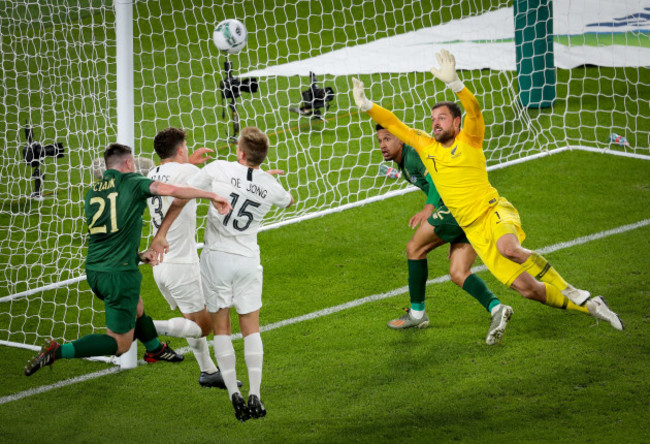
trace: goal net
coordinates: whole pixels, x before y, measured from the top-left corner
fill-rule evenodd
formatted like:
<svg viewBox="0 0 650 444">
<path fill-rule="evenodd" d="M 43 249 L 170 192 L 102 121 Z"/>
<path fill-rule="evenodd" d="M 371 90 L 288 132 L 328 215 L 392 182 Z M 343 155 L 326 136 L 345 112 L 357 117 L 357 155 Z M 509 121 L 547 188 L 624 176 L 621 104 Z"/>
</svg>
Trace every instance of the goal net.
<svg viewBox="0 0 650 444">
<path fill-rule="evenodd" d="M 170 2 L 147 0 L 133 3 L 135 155 L 155 160 L 152 144 L 156 132 L 171 125 L 187 129 L 189 146 L 214 148 L 217 158 L 235 160 L 234 147 L 226 139 L 235 135 L 231 99 L 220 94 L 226 58 L 209 40 L 217 23 L 229 17 L 244 22 L 250 35 L 246 49 L 229 57 L 238 86 L 252 84 L 245 79 L 256 79 L 260 90 L 252 93 L 241 87 L 235 106 L 241 127 L 255 125 L 267 132 L 273 146 L 265 167 L 286 170 L 280 180 L 298 198 L 291 210 L 268 214 L 267 227 L 292 222 L 407 191 L 406 183 L 379 173 L 383 163 L 370 118 L 359 113 L 351 98 L 351 76 L 364 80 L 368 98 L 395 112 L 407 125 L 429 131 L 431 104 L 455 97 L 427 71 L 435 62 L 434 53 L 445 47 L 456 55 L 460 76 L 482 105 L 487 128 L 484 146 L 490 168 L 531 158 L 556 149 L 581 146 L 647 156 L 650 150 L 650 9 L 640 0 L 555 0 L 551 16 L 528 16 L 529 24 L 544 22 L 553 34 L 547 39 L 554 82 L 548 84 L 555 96 L 550 107 L 525 106 L 519 94 L 513 4 L 507 1 L 433 2 L 416 0 L 356 1 L 344 4 L 331 0 L 315 2 L 289 0 L 279 8 L 261 0 Z M 83 215 L 83 196 L 93 180 L 91 166 L 117 134 L 115 10 L 111 0 L 41 1 L 8 0 L 0 2 L 1 55 L 0 106 L 4 119 L 0 168 L 0 335 L 1 343 L 32 347 L 48 337 L 67 341 L 103 328 L 103 307 L 92 295 L 84 279 L 84 260 L 87 231 Z"/>
</svg>

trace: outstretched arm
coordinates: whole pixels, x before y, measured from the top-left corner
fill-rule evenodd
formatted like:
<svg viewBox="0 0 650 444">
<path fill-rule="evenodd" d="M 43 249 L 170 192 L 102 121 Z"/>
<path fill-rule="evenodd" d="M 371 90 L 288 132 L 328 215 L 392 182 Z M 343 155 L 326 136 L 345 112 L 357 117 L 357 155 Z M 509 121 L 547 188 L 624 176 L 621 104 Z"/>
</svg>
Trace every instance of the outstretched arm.
<svg viewBox="0 0 650 444">
<path fill-rule="evenodd" d="M 427 134 L 410 128 L 402 122 L 390 111 L 368 100 L 365 95 L 363 82 L 353 77 L 353 94 L 355 102 L 360 109 L 368 113 L 373 120 L 381 125 L 391 133 L 404 142 L 418 150 L 431 143 L 434 139 Z"/>
<path fill-rule="evenodd" d="M 455 57 L 449 52 L 443 49 L 436 56 L 439 64 L 439 68 L 431 67 L 431 71 L 434 76 L 445 83 L 453 92 L 457 94 L 466 113 L 465 119 L 463 123 L 463 128 L 461 132 L 474 147 L 481 149 L 485 131 L 485 126 L 479 103 L 474 96 L 458 77 L 456 70 L 456 64 Z"/>
<path fill-rule="evenodd" d="M 226 199 L 220 196 L 215 193 L 188 186 L 182 186 L 155 181 L 150 184 L 150 192 L 156 195 L 171 196 L 182 199 L 206 198 L 211 200 L 220 214 L 227 214 L 232 208 L 230 202 Z"/>
</svg>

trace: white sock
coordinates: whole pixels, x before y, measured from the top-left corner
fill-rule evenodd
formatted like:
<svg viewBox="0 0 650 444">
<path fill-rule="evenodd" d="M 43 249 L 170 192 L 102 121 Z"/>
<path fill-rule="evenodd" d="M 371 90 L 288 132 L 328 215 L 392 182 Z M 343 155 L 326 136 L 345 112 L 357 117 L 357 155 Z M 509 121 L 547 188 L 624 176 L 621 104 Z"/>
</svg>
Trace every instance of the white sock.
<svg viewBox="0 0 650 444">
<path fill-rule="evenodd" d="M 173 318 L 165 321 L 157 320 L 153 321 L 156 329 L 159 335 L 186 338 L 201 338 L 203 334 L 201 329 L 196 322 L 187 319 L 179 317 L 177 318 Z"/>
<path fill-rule="evenodd" d="M 410 316 L 415 319 L 421 319 L 423 316 L 425 311 L 423 309 L 422 311 L 418 310 L 410 309 Z"/>
<path fill-rule="evenodd" d="M 235 353 L 230 336 L 228 335 L 215 335 L 213 340 L 215 356 L 223 377 L 227 389 L 229 393 L 229 398 L 232 398 L 233 393 L 239 393 L 237 382 L 235 365 L 236 361 Z"/>
<path fill-rule="evenodd" d="M 196 339 L 197 338 L 187 338 L 188 343 L 193 352 L 199 366 L 201 372 L 205 372 L 211 374 L 215 373 L 218 370 L 212 359 L 209 350 L 207 341 L 208 340 L 204 337 Z"/>
<path fill-rule="evenodd" d="M 260 334 L 259 332 L 244 337 L 244 355 L 248 371 L 250 388 L 249 391 L 249 395 L 253 394 L 259 396 L 262 377 L 263 355 L 263 346 Z"/>
</svg>

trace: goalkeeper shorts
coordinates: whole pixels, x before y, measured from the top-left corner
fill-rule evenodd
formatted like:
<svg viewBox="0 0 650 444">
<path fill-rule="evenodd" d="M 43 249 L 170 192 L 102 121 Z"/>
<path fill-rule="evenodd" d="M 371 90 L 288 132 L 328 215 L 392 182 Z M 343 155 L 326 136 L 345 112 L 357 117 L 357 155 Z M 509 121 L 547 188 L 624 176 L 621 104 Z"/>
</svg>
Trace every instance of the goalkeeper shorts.
<svg viewBox="0 0 650 444">
<path fill-rule="evenodd" d="M 522 229 L 519 214 L 512 204 L 503 197 L 500 197 L 496 205 L 490 208 L 480 217 L 465 228 L 466 235 L 474 249 L 491 273 L 500 281 L 509 287 L 519 275 L 524 272 L 522 265 L 512 261 L 501 255 L 497 248 L 497 240 L 506 234 L 515 234 L 521 244 L 525 238 L 525 233 Z"/>
</svg>

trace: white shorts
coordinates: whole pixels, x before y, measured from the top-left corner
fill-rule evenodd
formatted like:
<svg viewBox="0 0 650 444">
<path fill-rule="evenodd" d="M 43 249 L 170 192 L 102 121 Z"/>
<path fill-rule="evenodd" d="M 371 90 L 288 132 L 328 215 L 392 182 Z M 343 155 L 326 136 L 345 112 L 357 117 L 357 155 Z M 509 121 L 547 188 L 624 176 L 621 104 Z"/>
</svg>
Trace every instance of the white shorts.
<svg viewBox="0 0 650 444">
<path fill-rule="evenodd" d="M 237 313 L 241 315 L 253 312 L 260 309 L 262 305 L 263 268 L 260 263 L 260 257 L 249 257 L 217 251 L 210 251 L 204 250 L 201 255 L 201 277 L 206 304 L 208 311 L 213 313 L 224 308 L 235 307 Z"/>
<path fill-rule="evenodd" d="M 181 312 L 185 314 L 193 313 L 201 311 L 205 308 L 205 300 L 203 294 L 201 283 L 201 276 L 199 264 L 171 263 L 164 262 L 153 267 L 153 275 L 159 289 L 169 304 L 173 311 L 177 306 Z"/>
</svg>

